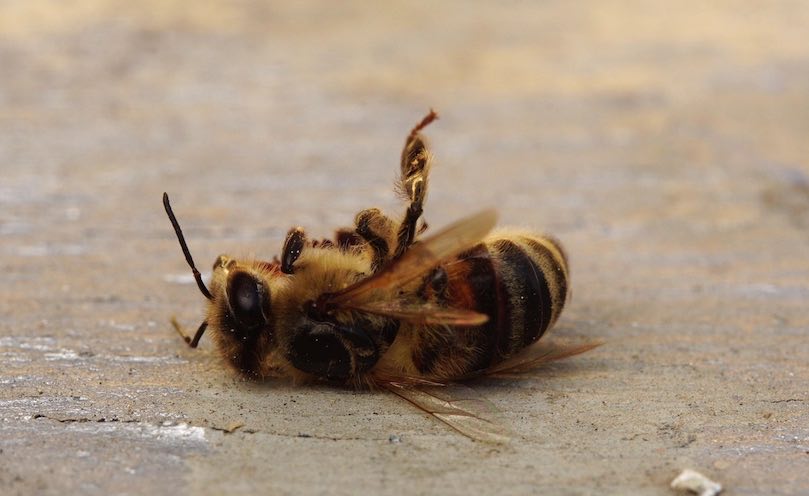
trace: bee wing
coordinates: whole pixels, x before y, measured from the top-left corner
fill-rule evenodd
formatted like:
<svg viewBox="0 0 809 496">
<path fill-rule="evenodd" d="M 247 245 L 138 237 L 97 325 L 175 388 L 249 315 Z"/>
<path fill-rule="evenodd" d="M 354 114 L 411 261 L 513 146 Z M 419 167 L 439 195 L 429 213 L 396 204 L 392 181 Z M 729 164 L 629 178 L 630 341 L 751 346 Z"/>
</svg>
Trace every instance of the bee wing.
<svg viewBox="0 0 809 496">
<path fill-rule="evenodd" d="M 480 376 L 511 377 L 523 375 L 547 363 L 563 359 L 589 351 L 603 344 L 602 342 L 592 342 L 580 344 L 566 344 L 557 342 L 541 340 L 525 349 L 516 355 L 484 370 L 475 375 Z"/>
<path fill-rule="evenodd" d="M 402 375 L 398 377 L 392 376 L 383 378 L 380 385 L 424 411 L 430 414 L 471 439 L 496 444 L 508 443 L 514 435 L 502 419 L 502 415 L 492 403 L 479 396 L 474 390 L 457 383 L 443 384 L 421 378 Z M 540 342 L 528 348 L 523 352 L 494 366 L 458 379 L 463 380 L 484 376 L 497 377 L 513 377 L 523 375 L 549 362 L 566 358 L 588 351 L 604 343 L 595 342 L 573 345 L 556 343 Z"/>
<path fill-rule="evenodd" d="M 458 384 L 444 385 L 415 385 L 392 382 L 382 384 L 388 390 L 445 423 L 462 434 L 474 440 L 495 444 L 504 444 L 509 442 L 514 435 L 502 419 L 500 411 L 489 401 L 483 398 L 470 388 Z"/>
<path fill-rule="evenodd" d="M 481 397 L 472 389 L 457 383 L 443 384 L 417 377 L 402 376 L 384 378 L 381 386 L 445 423 L 462 434 L 474 440 L 497 444 L 507 444 L 514 436 L 513 432 L 507 427 L 498 409 L 489 401 Z M 492 367 L 460 379 L 469 379 L 482 376 L 503 377 L 512 377 L 522 375 L 549 362 L 566 358 L 594 349 L 604 343 L 594 342 L 575 345 L 541 342 L 530 347 L 523 352 Z"/>
<path fill-rule="evenodd" d="M 414 245 L 399 258 L 390 263 L 375 274 L 329 296 L 325 299 L 325 304 L 332 307 L 340 307 L 361 310 L 370 302 L 384 299 L 390 295 L 390 290 L 400 288 L 421 277 L 436 266 L 442 261 L 460 253 L 481 241 L 495 225 L 497 216 L 495 210 L 485 210 L 454 223 L 432 236 Z"/>
<path fill-rule="evenodd" d="M 351 308 L 369 313 L 393 318 L 415 324 L 430 325 L 476 326 L 485 323 L 489 317 L 484 314 L 464 309 L 443 307 L 427 302 L 411 302 L 401 299 L 399 300 L 380 300 L 354 304 Z"/>
</svg>

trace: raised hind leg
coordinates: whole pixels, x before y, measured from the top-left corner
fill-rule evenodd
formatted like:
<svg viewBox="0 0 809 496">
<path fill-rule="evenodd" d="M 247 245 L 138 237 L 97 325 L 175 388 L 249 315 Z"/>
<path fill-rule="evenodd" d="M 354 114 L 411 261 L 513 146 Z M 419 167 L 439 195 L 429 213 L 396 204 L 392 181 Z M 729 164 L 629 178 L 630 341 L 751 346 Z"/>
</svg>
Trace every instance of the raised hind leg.
<svg viewBox="0 0 809 496">
<path fill-rule="evenodd" d="M 418 223 L 423 210 L 423 204 L 427 190 L 427 179 L 432 158 L 421 130 L 437 118 L 437 114 L 431 110 L 408 134 L 401 156 L 400 175 L 396 185 L 396 190 L 402 198 L 410 202 L 402 220 L 399 224 L 384 214 L 377 208 L 369 208 L 358 213 L 355 218 L 355 228 L 353 232 L 345 230 L 338 231 L 337 240 L 338 246 L 350 246 L 356 244 L 355 234 L 367 243 L 372 253 L 372 267 L 375 272 L 389 261 L 400 257 L 414 241 L 418 231 Z M 427 226 L 422 223 L 422 230 Z"/>
<path fill-rule="evenodd" d="M 396 247 L 392 257 L 394 259 L 400 257 L 414 241 L 417 233 L 417 223 L 423 211 L 423 203 L 426 196 L 428 184 L 427 180 L 432 159 L 426 140 L 421 131 L 438 117 L 437 113 L 431 110 L 411 131 L 407 137 L 401 158 L 401 175 L 396 189 L 399 193 L 409 204 L 398 230 L 396 238 Z"/>
</svg>

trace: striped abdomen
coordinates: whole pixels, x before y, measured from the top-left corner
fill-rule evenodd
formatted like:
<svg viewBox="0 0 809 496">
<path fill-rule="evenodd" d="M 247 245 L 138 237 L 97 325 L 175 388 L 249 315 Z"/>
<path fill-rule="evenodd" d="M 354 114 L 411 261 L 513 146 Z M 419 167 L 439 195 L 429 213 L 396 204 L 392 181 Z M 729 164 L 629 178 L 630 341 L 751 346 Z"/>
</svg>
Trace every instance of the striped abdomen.
<svg viewBox="0 0 809 496">
<path fill-rule="evenodd" d="M 489 316 L 489 321 L 482 326 L 459 330 L 448 350 L 446 341 L 431 343 L 428 335 L 414 348 L 412 358 L 417 369 L 423 374 L 444 376 L 449 375 L 440 362 L 453 360 L 452 375 L 484 369 L 516 353 L 537 340 L 551 327 L 561 313 L 568 294 L 568 269 L 566 257 L 559 243 L 551 238 L 525 233 L 511 235 L 495 235 L 460 255 L 456 260 L 443 264 L 425 284 L 425 297 L 451 307 L 474 309 Z"/>
</svg>

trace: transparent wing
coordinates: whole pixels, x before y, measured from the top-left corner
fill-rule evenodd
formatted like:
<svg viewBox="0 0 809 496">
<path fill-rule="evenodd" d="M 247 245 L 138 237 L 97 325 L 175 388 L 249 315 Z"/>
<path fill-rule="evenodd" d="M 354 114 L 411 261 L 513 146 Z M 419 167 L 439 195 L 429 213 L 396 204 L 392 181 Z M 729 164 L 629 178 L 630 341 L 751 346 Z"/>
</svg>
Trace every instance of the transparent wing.
<svg viewBox="0 0 809 496">
<path fill-rule="evenodd" d="M 551 341 L 541 340 L 516 355 L 490 367 L 472 376 L 495 376 L 499 377 L 524 375 L 550 362 L 560 360 L 589 351 L 603 344 L 602 342 L 591 342 L 580 344 L 568 344 Z"/>
<path fill-rule="evenodd" d="M 472 389 L 457 383 L 443 384 L 417 377 L 402 376 L 380 378 L 380 385 L 440 420 L 469 438 L 480 441 L 497 444 L 508 443 L 514 435 L 502 418 L 501 414 L 493 404 L 481 397 Z M 600 341 L 575 345 L 555 343 L 539 342 L 517 355 L 489 368 L 458 379 L 463 380 L 482 376 L 497 377 L 519 377 L 547 363 L 583 353 L 601 345 Z"/>
<path fill-rule="evenodd" d="M 450 225 L 434 235 L 414 245 L 398 259 L 391 262 L 377 273 L 342 290 L 327 296 L 324 301 L 325 305 L 331 308 L 347 308 L 372 312 L 374 308 L 380 307 L 369 303 L 390 298 L 391 290 L 399 289 L 424 276 L 441 262 L 456 255 L 480 242 L 495 225 L 497 217 L 495 210 L 484 210 Z"/>
<path fill-rule="evenodd" d="M 473 389 L 457 384 L 431 386 L 427 385 L 416 385 L 391 382 L 383 384 L 383 387 L 445 423 L 462 434 L 474 440 L 495 444 L 504 444 L 510 442 L 514 434 L 506 425 L 499 410 L 489 401 L 481 397 Z"/>
</svg>

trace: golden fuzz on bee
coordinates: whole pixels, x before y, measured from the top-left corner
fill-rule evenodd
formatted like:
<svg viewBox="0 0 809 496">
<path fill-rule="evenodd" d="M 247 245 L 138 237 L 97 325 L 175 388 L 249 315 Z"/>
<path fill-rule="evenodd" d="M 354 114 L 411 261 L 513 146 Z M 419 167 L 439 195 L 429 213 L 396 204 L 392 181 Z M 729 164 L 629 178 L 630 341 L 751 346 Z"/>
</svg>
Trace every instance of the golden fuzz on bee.
<svg viewBox="0 0 809 496">
<path fill-rule="evenodd" d="M 214 264 L 210 288 L 204 285 L 165 193 L 164 205 L 201 292 L 208 298 L 206 317 L 193 338 L 176 329 L 193 348 L 207 330 L 227 365 L 247 377 L 287 376 L 298 382 L 321 380 L 361 387 L 389 387 L 446 383 L 532 363 L 585 351 L 589 345 L 566 352 L 532 353 L 528 351 L 557 320 L 569 296 L 569 271 L 566 253 L 556 238 L 523 230 L 493 230 L 497 215 L 490 209 L 468 216 L 430 236 L 421 236 L 426 227 L 421 217 L 433 158 L 422 130 L 438 117 L 432 110 L 406 136 L 395 190 L 407 204 L 403 215 L 391 217 L 372 207 L 358 212 L 351 227 L 338 230 L 333 240 L 309 240 L 302 228 L 290 229 L 279 256 L 270 261 L 237 260 L 222 254 Z"/>
</svg>

